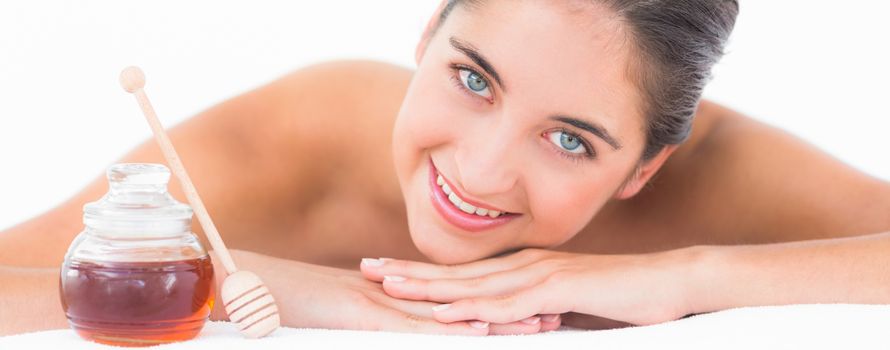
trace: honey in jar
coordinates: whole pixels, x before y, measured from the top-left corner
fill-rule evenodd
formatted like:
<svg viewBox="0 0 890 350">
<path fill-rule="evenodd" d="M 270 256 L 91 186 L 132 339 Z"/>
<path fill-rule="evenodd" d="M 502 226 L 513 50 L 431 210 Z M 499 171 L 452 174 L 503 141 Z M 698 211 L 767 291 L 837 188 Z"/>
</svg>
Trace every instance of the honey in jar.
<svg viewBox="0 0 890 350">
<path fill-rule="evenodd" d="M 214 289 L 213 268 L 209 257 L 190 229 L 192 212 L 188 206 L 173 199 L 166 190 L 170 175 L 166 167 L 154 164 L 117 164 L 108 169 L 109 191 L 103 198 L 84 207 L 84 231 L 79 234 L 69 248 L 60 272 L 60 294 L 62 305 L 71 327 L 83 338 L 101 343 L 125 346 L 147 346 L 191 339 L 198 335 L 209 315 L 213 305 Z"/>
</svg>

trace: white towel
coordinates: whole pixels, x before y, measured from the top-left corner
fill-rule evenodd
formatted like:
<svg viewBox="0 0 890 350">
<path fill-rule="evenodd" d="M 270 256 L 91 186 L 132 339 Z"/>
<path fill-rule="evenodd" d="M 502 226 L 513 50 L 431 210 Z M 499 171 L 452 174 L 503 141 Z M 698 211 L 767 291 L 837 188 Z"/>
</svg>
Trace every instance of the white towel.
<svg viewBox="0 0 890 350">
<path fill-rule="evenodd" d="M 268 337 L 257 340 L 243 339 L 230 322 L 209 322 L 197 339 L 190 341 L 163 345 L 151 348 L 159 350 L 190 349 L 362 349 L 375 348 L 391 350 L 402 349 L 441 349 L 456 350 L 501 348 L 518 349 L 561 349 L 565 348 L 606 349 L 645 348 L 726 349 L 890 349 L 890 305 L 823 304 L 770 307 L 742 308 L 700 315 L 651 326 L 594 331 L 578 330 L 563 330 L 532 335 L 475 337 L 336 330 L 281 328 Z M 67 349 L 119 349 L 82 340 L 72 331 L 66 329 L 0 337 L 0 349 Z"/>
</svg>

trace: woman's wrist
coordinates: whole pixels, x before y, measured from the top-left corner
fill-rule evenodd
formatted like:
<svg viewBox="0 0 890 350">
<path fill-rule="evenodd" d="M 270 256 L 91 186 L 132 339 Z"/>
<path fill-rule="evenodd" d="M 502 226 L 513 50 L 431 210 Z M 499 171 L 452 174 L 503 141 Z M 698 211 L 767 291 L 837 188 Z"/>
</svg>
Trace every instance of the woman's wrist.
<svg viewBox="0 0 890 350">
<path fill-rule="evenodd" d="M 890 247 L 890 232 L 877 234 L 840 238 L 753 245 L 723 246 L 701 246 L 692 248 L 686 263 L 690 272 L 687 292 L 690 314 L 723 310 L 736 307 L 814 303 L 846 303 L 885 304 L 890 300 L 886 274 L 886 253 Z"/>
<path fill-rule="evenodd" d="M 863 302 L 849 293 L 836 291 L 852 288 L 858 278 L 847 273 L 859 261 L 858 256 L 869 256 L 868 251 L 879 252 L 882 248 L 879 240 L 863 240 L 859 238 L 832 239 L 752 245 L 718 246 L 697 246 L 684 248 L 684 264 L 688 272 L 686 276 L 686 305 L 689 315 L 749 306 L 781 305 L 805 303 Z"/>
<path fill-rule="evenodd" d="M 278 307 L 282 325 L 294 327 L 313 327 L 315 320 L 307 313 L 300 313 L 307 304 L 307 298 L 318 297 L 315 292 L 315 284 L 321 279 L 326 277 L 323 271 L 336 269 L 312 265 L 296 261 L 278 258 L 244 250 L 230 249 L 230 254 L 240 270 L 250 271 L 257 275 L 263 282 L 275 300 Z M 229 320 L 223 302 L 220 298 L 222 284 L 228 274 L 214 252 L 209 252 L 214 265 L 216 289 L 216 298 L 211 314 L 211 320 Z"/>
<path fill-rule="evenodd" d="M 673 262 L 674 272 L 680 288 L 678 305 L 680 309 L 679 317 L 718 310 L 723 301 L 717 285 L 723 280 L 719 277 L 727 274 L 726 264 L 727 247 L 723 246 L 697 245 L 669 251 L 665 253 L 670 256 L 669 260 Z"/>
<path fill-rule="evenodd" d="M 279 281 L 274 280 L 276 271 L 268 262 L 270 257 L 251 252 L 234 249 L 229 249 L 229 253 L 236 262 L 240 270 L 247 270 L 255 273 L 260 277 L 270 290 L 273 295 L 278 294 L 279 290 L 272 285 Z M 228 320 L 228 315 L 225 310 L 225 306 L 221 297 L 221 291 L 223 282 L 228 274 L 217 254 L 213 251 L 209 251 L 214 270 L 215 300 L 210 316 L 210 320 Z M 281 299 L 276 297 L 277 301 L 280 305 Z"/>
</svg>

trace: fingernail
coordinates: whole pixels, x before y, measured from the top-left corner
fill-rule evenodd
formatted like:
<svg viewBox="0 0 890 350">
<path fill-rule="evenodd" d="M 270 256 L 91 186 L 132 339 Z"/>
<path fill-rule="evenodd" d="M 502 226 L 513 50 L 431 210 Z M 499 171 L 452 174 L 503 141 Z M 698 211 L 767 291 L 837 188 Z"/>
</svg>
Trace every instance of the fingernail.
<svg viewBox="0 0 890 350">
<path fill-rule="evenodd" d="M 477 321 L 470 321 L 469 324 L 472 327 L 479 329 L 483 329 L 488 327 L 489 326 L 489 322 Z"/>
<path fill-rule="evenodd" d="M 379 267 L 383 265 L 385 261 L 380 259 L 364 258 L 363 258 L 361 263 L 366 266 L 373 267 Z"/>
<path fill-rule="evenodd" d="M 384 278 L 385 281 L 396 282 L 403 282 L 407 279 L 405 277 L 399 276 L 388 276 L 390 275 L 384 276 Z"/>
<path fill-rule="evenodd" d="M 550 314 L 542 316 L 541 315 L 541 320 L 543 320 L 545 322 L 554 322 L 558 320 L 559 320 L 560 316 L 559 314 Z"/>
<path fill-rule="evenodd" d="M 538 324 L 541 320 L 541 318 L 537 316 L 534 316 L 521 320 L 522 324 L 523 323 L 531 325 Z"/>
<path fill-rule="evenodd" d="M 448 309 L 451 305 L 452 304 L 442 304 L 432 307 L 432 310 L 435 311 L 440 311 Z"/>
</svg>

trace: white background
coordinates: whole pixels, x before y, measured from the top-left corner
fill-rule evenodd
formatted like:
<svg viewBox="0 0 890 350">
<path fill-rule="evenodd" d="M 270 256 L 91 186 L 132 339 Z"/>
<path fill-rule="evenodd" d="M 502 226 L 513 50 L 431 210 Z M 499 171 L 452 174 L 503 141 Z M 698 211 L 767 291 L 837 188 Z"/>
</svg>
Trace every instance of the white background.
<svg viewBox="0 0 890 350">
<path fill-rule="evenodd" d="M 139 65 L 148 73 L 147 90 L 161 118 L 168 127 L 227 98 L 253 88 L 309 63 L 340 58 L 371 58 L 413 67 L 414 44 L 439 0 L 232 1 L 3 1 L 0 7 L 0 230 L 36 215 L 70 197 L 135 145 L 151 135 L 132 97 L 120 90 L 117 75 L 124 66 Z M 788 130 L 841 159 L 873 175 L 890 180 L 887 95 L 890 78 L 890 25 L 886 19 L 888 7 L 884 1 L 743 0 L 741 13 L 725 59 L 717 66 L 706 96 L 740 110 L 753 117 Z"/>
</svg>

